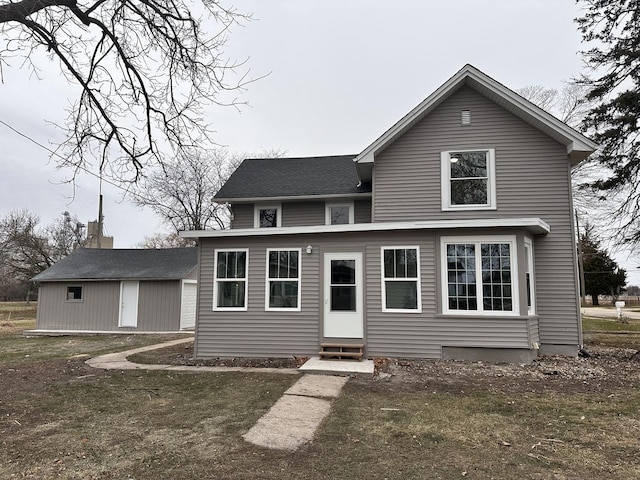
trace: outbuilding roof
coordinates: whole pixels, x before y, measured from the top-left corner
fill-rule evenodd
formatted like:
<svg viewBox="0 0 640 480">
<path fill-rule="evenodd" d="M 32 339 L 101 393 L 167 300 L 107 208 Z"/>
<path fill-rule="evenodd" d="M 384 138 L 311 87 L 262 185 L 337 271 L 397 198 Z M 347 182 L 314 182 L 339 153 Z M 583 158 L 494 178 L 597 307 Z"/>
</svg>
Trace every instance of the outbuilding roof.
<svg viewBox="0 0 640 480">
<path fill-rule="evenodd" d="M 371 184 L 360 185 L 353 160 L 357 155 L 350 155 L 292 158 L 254 159 L 245 159 L 215 196 L 217 202 L 232 201 L 250 201 L 258 198 L 266 200 L 282 199 L 291 197 L 320 198 L 366 195 L 371 194 Z"/>
<path fill-rule="evenodd" d="M 105 280 L 177 280 L 185 277 L 197 266 L 197 248 L 173 248 L 171 249 L 80 249 L 59 261 L 46 270 L 35 276 L 32 280 L 37 282 L 54 281 Z"/>
</svg>

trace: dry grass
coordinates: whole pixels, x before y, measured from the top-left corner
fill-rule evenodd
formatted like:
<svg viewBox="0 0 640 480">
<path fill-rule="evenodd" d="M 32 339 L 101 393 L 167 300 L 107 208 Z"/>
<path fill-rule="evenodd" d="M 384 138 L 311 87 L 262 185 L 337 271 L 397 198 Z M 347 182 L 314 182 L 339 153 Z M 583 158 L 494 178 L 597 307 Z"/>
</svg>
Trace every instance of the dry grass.
<svg viewBox="0 0 640 480">
<path fill-rule="evenodd" d="M 84 365 L 84 356 L 127 348 L 159 340 L 144 336 L 108 336 L 27 338 L 1 331 L 0 344 L 0 479 L 20 478 L 43 479 L 162 479 L 166 478 L 247 479 L 419 479 L 482 478 L 511 479 L 640 478 L 640 411 L 640 385 L 629 385 L 584 393 L 562 389 L 563 378 L 548 377 L 554 389 L 529 391 L 495 380 L 492 388 L 465 388 L 464 377 L 452 390 L 444 378 L 404 386 L 383 377 L 350 379 L 326 421 L 322 424 L 313 443 L 294 453 L 273 451 L 246 444 L 241 437 L 298 377 L 245 373 L 199 374 L 158 371 L 98 371 Z M 637 339 L 639 335 L 610 335 Z M 455 375 L 455 362 L 448 364 Z"/>
</svg>

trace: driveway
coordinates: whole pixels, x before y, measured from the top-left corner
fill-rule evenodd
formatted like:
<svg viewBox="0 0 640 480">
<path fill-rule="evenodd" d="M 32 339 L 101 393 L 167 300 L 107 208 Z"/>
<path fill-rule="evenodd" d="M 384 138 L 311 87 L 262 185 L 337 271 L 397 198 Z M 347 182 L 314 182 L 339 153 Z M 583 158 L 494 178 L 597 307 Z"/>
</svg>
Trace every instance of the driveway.
<svg viewBox="0 0 640 480">
<path fill-rule="evenodd" d="M 602 318 L 617 319 L 618 314 L 616 308 L 606 307 L 582 307 L 581 310 L 583 316 Z M 640 320 L 640 312 L 640 308 L 636 307 L 628 307 L 622 309 L 622 314 L 625 318 L 636 320 Z M 632 310 L 636 310 L 635 312 Z"/>
</svg>

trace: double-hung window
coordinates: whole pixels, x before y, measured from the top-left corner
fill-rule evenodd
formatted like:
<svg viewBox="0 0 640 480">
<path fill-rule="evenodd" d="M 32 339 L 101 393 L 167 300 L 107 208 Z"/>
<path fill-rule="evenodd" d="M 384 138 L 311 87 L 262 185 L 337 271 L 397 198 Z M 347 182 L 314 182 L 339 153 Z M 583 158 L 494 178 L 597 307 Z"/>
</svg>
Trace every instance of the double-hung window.
<svg viewBox="0 0 640 480">
<path fill-rule="evenodd" d="M 214 288 L 213 310 L 242 311 L 247 310 L 247 293 L 248 285 L 247 281 L 248 265 L 248 249 L 240 249 L 236 250 L 215 250 L 215 257 Z"/>
<path fill-rule="evenodd" d="M 393 312 L 410 312 L 417 313 L 421 312 L 419 254 L 419 247 L 382 247 L 381 251 L 383 272 L 382 279 L 382 310 Z"/>
<path fill-rule="evenodd" d="M 443 237 L 441 241 L 441 247 L 443 259 L 443 313 L 469 314 L 518 315 L 517 275 L 515 237 L 505 236 L 477 238 Z"/>
<path fill-rule="evenodd" d="M 442 210 L 471 210 L 496 209 L 495 166 L 495 152 L 492 148 L 485 150 L 462 150 L 441 152 L 441 170 L 442 176 L 441 180 Z"/>
<path fill-rule="evenodd" d="M 291 250 L 285 249 L 267 249 L 267 255 L 266 304 L 265 306 L 266 310 L 292 311 L 300 311 L 301 274 L 300 262 L 301 254 L 301 249 L 295 249 Z"/>
</svg>

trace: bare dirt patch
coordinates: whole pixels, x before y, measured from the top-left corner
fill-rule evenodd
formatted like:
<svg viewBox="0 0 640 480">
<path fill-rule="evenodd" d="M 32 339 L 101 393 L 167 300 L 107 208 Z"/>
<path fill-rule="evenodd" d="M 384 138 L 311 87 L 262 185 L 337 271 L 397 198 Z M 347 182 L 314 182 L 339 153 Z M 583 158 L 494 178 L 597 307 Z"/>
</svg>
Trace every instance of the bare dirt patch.
<svg viewBox="0 0 640 480">
<path fill-rule="evenodd" d="M 634 355 L 636 350 L 597 346 L 589 347 L 590 356 L 586 358 L 577 357 L 541 356 L 531 364 L 497 364 L 477 362 L 449 361 L 427 361 L 393 359 L 381 365 L 376 380 L 380 388 L 393 390 L 412 391 L 430 390 L 440 392 L 496 392 L 515 391 L 524 392 L 600 393 L 640 387 L 640 358 Z"/>
</svg>

